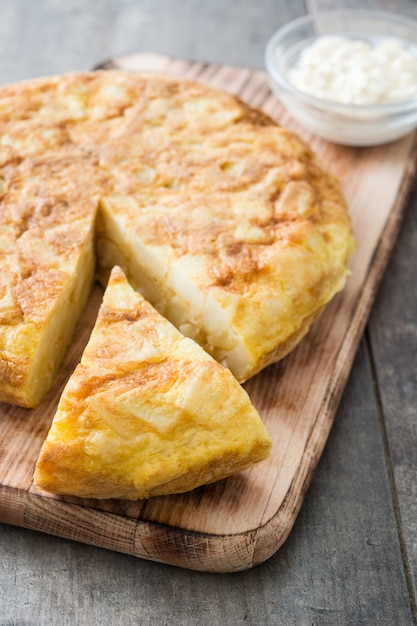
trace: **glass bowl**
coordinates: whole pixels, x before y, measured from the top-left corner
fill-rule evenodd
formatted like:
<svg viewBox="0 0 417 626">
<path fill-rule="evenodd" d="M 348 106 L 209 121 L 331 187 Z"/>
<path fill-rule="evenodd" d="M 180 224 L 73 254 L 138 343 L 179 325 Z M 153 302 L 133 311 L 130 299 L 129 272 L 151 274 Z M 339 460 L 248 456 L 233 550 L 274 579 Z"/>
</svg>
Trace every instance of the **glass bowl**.
<svg viewBox="0 0 417 626">
<path fill-rule="evenodd" d="M 412 131 L 417 125 L 417 96 L 404 100 L 363 105 L 348 105 L 318 98 L 297 89 L 287 78 L 288 71 L 296 64 L 303 50 L 313 44 L 316 39 L 324 35 L 337 35 L 353 39 L 359 39 L 374 44 L 383 38 L 398 38 L 417 58 L 417 22 L 394 14 L 376 11 L 354 10 L 317 13 L 294 20 L 277 31 L 268 42 L 265 54 L 265 62 L 272 90 L 297 121 L 317 135 L 334 142 L 346 145 L 361 146 L 372 146 L 392 141 Z"/>
</svg>

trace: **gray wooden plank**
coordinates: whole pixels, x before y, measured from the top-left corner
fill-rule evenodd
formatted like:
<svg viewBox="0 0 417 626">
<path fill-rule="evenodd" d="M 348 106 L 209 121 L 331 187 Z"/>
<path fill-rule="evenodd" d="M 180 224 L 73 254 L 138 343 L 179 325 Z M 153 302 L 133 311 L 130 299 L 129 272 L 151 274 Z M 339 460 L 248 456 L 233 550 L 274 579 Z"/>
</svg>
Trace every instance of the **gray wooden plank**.
<svg viewBox="0 0 417 626">
<path fill-rule="evenodd" d="M 384 277 L 369 323 L 369 334 L 376 379 L 377 380 L 385 429 L 388 461 L 391 468 L 398 512 L 397 517 L 400 535 L 406 555 L 406 565 L 414 595 L 414 611 L 417 618 L 415 598 L 417 594 L 417 382 L 417 195 L 415 190 L 390 264 Z"/>
</svg>

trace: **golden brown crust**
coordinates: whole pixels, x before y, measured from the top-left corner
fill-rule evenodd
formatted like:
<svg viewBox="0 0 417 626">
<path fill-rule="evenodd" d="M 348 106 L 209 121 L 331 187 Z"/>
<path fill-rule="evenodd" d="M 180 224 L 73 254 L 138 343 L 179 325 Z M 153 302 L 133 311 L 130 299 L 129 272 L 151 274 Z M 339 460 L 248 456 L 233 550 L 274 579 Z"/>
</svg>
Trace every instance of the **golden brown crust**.
<svg viewBox="0 0 417 626">
<path fill-rule="evenodd" d="M 0 257 L 6 260 L 0 282 L 0 356 L 9 381 L 0 383 L 0 400 L 31 406 L 40 399 L 29 385 L 30 372 L 38 367 L 34 355 L 56 308 L 75 287 L 87 239 L 91 238 L 99 198 L 108 212 L 106 219 L 119 220 L 120 226 L 141 244 L 165 270 L 146 279 L 155 286 L 151 302 L 221 361 L 227 364 L 242 381 L 270 362 L 285 355 L 335 293 L 343 287 L 352 242 L 348 214 L 336 181 L 320 167 L 310 149 L 298 138 L 229 94 L 187 80 L 119 72 L 96 72 L 34 80 L 0 89 Z M 133 279 L 128 251 L 118 249 L 112 233 L 103 225 L 99 242 L 100 262 L 105 272 L 118 260 Z M 196 297 L 204 300 L 206 309 L 197 313 L 198 307 L 171 283 L 191 284 Z"/>
<path fill-rule="evenodd" d="M 132 289 L 119 268 L 114 268 L 91 336 L 80 363 L 70 379 L 62 395 L 56 415 L 38 461 L 35 476 L 35 486 L 55 493 L 97 498 L 116 498 L 135 499 L 190 490 L 198 486 L 227 476 L 269 456 L 271 442 L 261 421 L 247 395 L 228 370 L 213 360 L 196 344 L 183 336 Z"/>
</svg>

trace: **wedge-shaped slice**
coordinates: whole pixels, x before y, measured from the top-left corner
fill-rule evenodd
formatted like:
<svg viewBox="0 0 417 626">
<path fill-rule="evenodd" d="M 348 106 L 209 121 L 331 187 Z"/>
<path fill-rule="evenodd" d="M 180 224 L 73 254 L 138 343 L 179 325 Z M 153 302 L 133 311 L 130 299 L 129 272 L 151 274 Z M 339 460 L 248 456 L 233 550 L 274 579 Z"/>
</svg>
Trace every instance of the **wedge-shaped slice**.
<svg viewBox="0 0 417 626">
<path fill-rule="evenodd" d="M 41 451 L 35 474 L 35 486 L 47 491 L 84 497 L 138 499 L 158 495 L 182 492 L 223 478 L 267 457 L 270 450 L 270 439 L 260 418 L 244 390 L 229 371 L 214 360 L 193 341 L 183 336 L 129 285 L 121 269 L 117 267 L 112 271 L 95 327 L 81 360 L 64 390 L 49 433 Z"/>
</svg>

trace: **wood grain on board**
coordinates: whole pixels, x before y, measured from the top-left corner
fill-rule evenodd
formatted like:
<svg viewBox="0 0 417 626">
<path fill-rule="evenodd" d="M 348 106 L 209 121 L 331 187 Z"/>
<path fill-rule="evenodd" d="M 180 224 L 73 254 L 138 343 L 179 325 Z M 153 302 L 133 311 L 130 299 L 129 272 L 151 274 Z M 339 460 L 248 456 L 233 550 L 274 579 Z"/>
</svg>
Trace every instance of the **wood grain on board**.
<svg viewBox="0 0 417 626">
<path fill-rule="evenodd" d="M 89 336 L 102 295 L 101 288 L 97 286 L 78 328 L 55 386 L 37 409 L 31 411 L 1 404 L 0 461 L 0 521 L 25 527 L 149 559 L 197 570 L 227 572 L 247 569 L 267 559 L 282 545 L 291 530 L 326 441 L 380 280 L 396 237 L 415 167 L 415 134 L 381 147 L 358 149 L 343 147 L 320 140 L 299 127 L 270 92 L 266 74 L 248 69 L 199 63 L 153 55 L 132 55 L 109 62 L 105 66 L 135 71 L 155 71 L 189 77 L 234 92 L 251 105 L 261 108 L 282 124 L 293 129 L 309 142 L 324 162 L 339 178 L 348 203 L 358 247 L 350 262 L 351 275 L 344 291 L 336 296 L 308 335 L 286 359 L 268 368 L 246 383 L 245 387 L 272 437 L 273 445 L 271 459 L 228 479 L 181 495 L 160 497 L 138 502 L 84 500 L 41 494 L 32 485 L 33 469 L 65 382 L 78 361 Z"/>
</svg>

